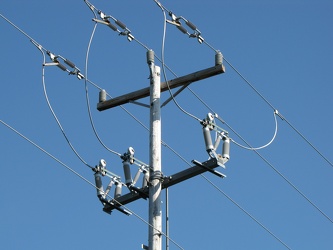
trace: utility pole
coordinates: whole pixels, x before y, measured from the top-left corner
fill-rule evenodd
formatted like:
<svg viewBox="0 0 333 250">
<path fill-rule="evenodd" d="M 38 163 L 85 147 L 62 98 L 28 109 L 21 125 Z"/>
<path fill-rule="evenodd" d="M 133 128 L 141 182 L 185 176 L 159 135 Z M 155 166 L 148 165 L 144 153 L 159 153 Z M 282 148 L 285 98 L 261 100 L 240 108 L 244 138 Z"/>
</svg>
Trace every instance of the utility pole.
<svg viewBox="0 0 333 250">
<path fill-rule="evenodd" d="M 161 162 L 161 119 L 160 96 L 161 92 L 160 85 L 160 67 L 154 65 L 154 53 L 152 50 L 148 50 L 147 55 L 147 61 L 150 71 L 150 151 L 149 164 L 150 168 L 149 203 L 149 250 L 161 250 L 162 244 L 161 238 L 162 222 L 161 199 L 161 183 L 162 179 Z"/>
<path fill-rule="evenodd" d="M 100 91 L 100 100 L 97 106 L 98 111 L 102 111 L 128 103 L 150 96 L 150 101 L 149 105 L 150 110 L 149 155 L 149 180 L 141 188 L 135 187 L 131 183 L 129 168 L 124 172 L 130 182 L 126 183 L 131 192 L 121 195 L 119 191 L 113 200 L 101 199 L 104 206 L 103 211 L 110 214 L 115 209 L 127 215 L 131 215 L 123 206 L 136 200 L 149 198 L 149 221 L 148 238 L 149 246 L 142 245 L 142 249 L 153 250 L 162 250 L 162 219 L 161 190 L 174 185 L 203 173 L 210 172 L 224 179 L 225 175 L 216 171 L 215 168 L 222 166 L 229 160 L 229 141 L 225 133 L 219 133 L 218 141 L 213 146 L 210 134 L 211 130 L 216 129 L 216 125 L 212 122 L 213 116 L 202 121 L 206 150 L 211 158 L 203 163 L 196 160 L 192 160 L 193 166 L 169 176 L 164 176 L 161 167 L 161 109 L 169 100 L 165 101 L 161 106 L 160 99 L 161 92 L 180 87 L 174 96 L 182 91 L 191 83 L 211 77 L 225 72 L 222 55 L 218 50 L 215 56 L 215 66 L 205 69 L 161 83 L 160 78 L 160 67 L 156 66 L 154 62 L 154 52 L 151 50 L 147 50 L 147 62 L 150 72 L 150 86 L 112 99 L 106 100 L 105 91 Z M 223 141 L 223 151 L 221 155 L 215 153 L 221 138 Z M 130 152 L 123 158 L 125 163 L 131 159 Z M 101 167 L 95 171 L 104 171 L 104 168 Z M 98 182 L 101 187 L 101 183 Z"/>
</svg>

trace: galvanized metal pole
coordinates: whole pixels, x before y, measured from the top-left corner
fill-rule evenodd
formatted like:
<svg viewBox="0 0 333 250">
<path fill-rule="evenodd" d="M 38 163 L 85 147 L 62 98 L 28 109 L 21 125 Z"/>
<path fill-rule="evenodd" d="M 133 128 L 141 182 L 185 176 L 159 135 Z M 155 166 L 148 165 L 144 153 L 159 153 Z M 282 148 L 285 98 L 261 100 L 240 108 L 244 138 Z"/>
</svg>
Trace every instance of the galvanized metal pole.
<svg viewBox="0 0 333 250">
<path fill-rule="evenodd" d="M 150 158 L 149 162 L 150 168 L 149 202 L 149 250 L 162 250 L 162 240 L 161 238 L 162 226 L 161 195 L 162 185 L 161 158 L 161 119 L 160 96 L 161 92 L 160 71 L 160 67 L 154 65 L 154 52 L 150 49 L 147 53 L 147 61 L 150 71 L 150 154 Z"/>
</svg>

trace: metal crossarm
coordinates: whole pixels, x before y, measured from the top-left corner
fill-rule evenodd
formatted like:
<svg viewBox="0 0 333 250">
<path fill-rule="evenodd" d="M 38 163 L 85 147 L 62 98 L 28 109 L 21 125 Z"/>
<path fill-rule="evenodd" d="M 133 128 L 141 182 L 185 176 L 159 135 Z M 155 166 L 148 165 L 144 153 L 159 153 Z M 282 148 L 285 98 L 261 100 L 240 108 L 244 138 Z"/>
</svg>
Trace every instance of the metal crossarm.
<svg viewBox="0 0 333 250">
<path fill-rule="evenodd" d="M 163 189 L 167 188 L 174 185 L 203 173 L 208 172 L 214 171 L 215 168 L 219 167 L 218 161 L 214 158 L 204 162 L 193 161 L 195 165 L 189 168 L 175 174 L 165 177 L 163 177 L 162 188 Z M 125 205 L 139 199 L 149 196 L 149 191 L 148 187 L 135 190 L 139 192 L 131 192 L 120 197 L 105 205 L 103 211 L 110 214 L 112 210 L 117 209 L 123 205 Z M 223 177 L 225 175 L 221 174 Z"/>
</svg>

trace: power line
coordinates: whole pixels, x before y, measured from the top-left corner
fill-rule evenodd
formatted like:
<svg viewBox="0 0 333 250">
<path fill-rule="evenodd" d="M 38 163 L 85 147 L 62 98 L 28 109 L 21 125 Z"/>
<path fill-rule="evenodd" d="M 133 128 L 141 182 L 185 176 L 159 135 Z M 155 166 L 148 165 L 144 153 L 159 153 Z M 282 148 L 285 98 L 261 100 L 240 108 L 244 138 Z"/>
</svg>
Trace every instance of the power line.
<svg viewBox="0 0 333 250">
<path fill-rule="evenodd" d="M 243 212 L 259 225 L 261 227 L 272 236 L 279 242 L 288 249 L 292 250 L 291 249 L 291 248 L 279 238 L 271 231 L 259 221 L 252 215 L 242 207 L 235 201 L 222 190 L 216 185 L 203 175 L 201 176 L 208 182 L 219 192 L 235 205 Z"/>
<path fill-rule="evenodd" d="M 55 113 L 49 100 L 46 88 L 45 79 L 45 63 L 46 65 L 45 55 L 44 51 L 38 47 L 38 48 L 41 52 L 43 56 L 42 76 L 42 80 L 44 95 L 47 102 L 49 108 L 60 129 L 68 144 L 74 153 L 80 160 L 83 163 L 90 168 L 94 168 L 88 164 L 78 153 L 70 141 L 63 128 L 56 114 Z"/>
<path fill-rule="evenodd" d="M 234 67 L 226 60 L 225 60 L 246 83 L 274 110 L 274 118 L 276 123 L 276 127 L 274 135 L 272 140 L 267 144 L 261 147 L 255 148 L 248 143 L 225 122 L 226 121 L 220 120 L 225 124 L 239 137 L 249 146 L 247 147 L 243 146 L 233 140 L 232 141 L 237 145 L 243 148 L 251 150 L 255 152 L 281 177 L 316 209 L 325 217 L 332 223 L 333 223 L 332 219 L 328 216 L 317 206 L 304 194 L 290 181 L 281 173 L 268 161 L 260 154 L 256 151 L 265 147 L 271 144 L 275 137 L 277 132 L 277 126 L 276 115 L 278 115 L 282 120 L 285 119 L 274 107 L 249 81 Z M 203 39 L 199 37 L 202 34 L 198 30 L 195 25 L 189 22 L 188 20 L 181 16 L 179 17 L 175 16 L 171 11 L 168 11 L 173 21 L 168 21 L 173 24 L 185 34 L 189 35 L 189 37 L 197 37 L 200 43 L 204 42 L 207 45 L 216 52 L 217 50 L 209 44 Z M 195 31 L 194 36 L 188 33 L 185 28 L 179 28 L 183 26 L 181 26 L 180 20 L 185 20 L 186 24 Z M 301 133 L 292 126 L 292 128 L 322 156 L 323 156 Z M 166 8 L 161 4 L 158 1 L 154 0 L 163 11 L 165 13 Z M 207 105 L 202 100 L 202 99 L 197 96 L 199 95 L 195 95 L 200 101 L 214 113 L 217 114 Z M 333 166 L 325 156 L 324 158 L 327 162 Z M 288 121 L 287 124 L 291 125 Z M 217 119 L 219 117 L 216 115 Z"/>
<path fill-rule="evenodd" d="M 165 61 L 164 57 L 165 49 L 166 29 L 167 19 L 166 20 L 166 15 L 164 7 L 162 7 L 162 5 L 157 4 L 160 6 L 163 13 L 164 19 L 163 31 L 162 46 L 161 52 L 162 56 L 162 69 L 165 80 L 167 84 L 170 95 L 173 101 L 180 111 L 194 119 L 200 122 L 202 122 L 202 120 L 185 110 L 180 106 L 174 97 L 169 85 L 168 80 L 166 75 L 165 66 Z"/>
<path fill-rule="evenodd" d="M 254 149 L 253 151 L 268 165 L 281 177 L 296 191 L 319 212 L 327 219 L 332 223 L 333 223 L 333 220 L 327 215 L 313 202 L 302 192 L 286 177 L 279 171 L 274 167 L 275 166 L 271 163 L 256 150 Z M 250 144 L 239 134 L 228 124 L 224 121 L 222 122 L 240 138 L 251 148 L 252 148 Z"/>
<path fill-rule="evenodd" d="M 181 16 L 177 17 L 157 0 L 153 1 L 161 8 L 168 12 L 172 19 L 172 20 L 168 22 L 174 25 L 183 33 L 187 35 L 191 38 L 198 38 L 199 43 L 204 43 L 215 52 L 218 51 L 204 39 L 201 37 L 201 33 L 196 26 L 183 17 Z M 278 116 L 287 123 L 300 137 L 332 167 L 333 167 L 333 163 L 312 143 L 293 125 L 281 114 Z M 275 112 L 277 109 L 269 102 L 267 98 L 266 98 L 255 88 L 253 84 L 248 80 L 224 57 L 223 59 L 250 88 Z M 195 33 L 191 34 L 181 25 L 180 20 L 184 20 L 185 22 Z"/>
<path fill-rule="evenodd" d="M 1 120 L 0 119 L 0 123 L 1 123 L 12 131 L 16 133 L 18 135 L 37 148 L 51 158 L 57 162 L 71 172 L 87 183 L 91 186 L 97 189 L 96 185 L 95 185 L 87 179 L 80 174 L 64 163 L 56 157 L 37 144 L 21 133 L 8 124 Z M 125 208 L 130 212 L 136 217 L 147 225 L 151 227 L 152 227 L 152 225 L 132 210 L 128 209 L 125 205 L 123 205 L 109 195 L 106 195 L 119 205 Z M 180 249 L 184 250 L 178 243 L 168 236 L 163 232 L 159 232 L 166 237 Z"/>
</svg>

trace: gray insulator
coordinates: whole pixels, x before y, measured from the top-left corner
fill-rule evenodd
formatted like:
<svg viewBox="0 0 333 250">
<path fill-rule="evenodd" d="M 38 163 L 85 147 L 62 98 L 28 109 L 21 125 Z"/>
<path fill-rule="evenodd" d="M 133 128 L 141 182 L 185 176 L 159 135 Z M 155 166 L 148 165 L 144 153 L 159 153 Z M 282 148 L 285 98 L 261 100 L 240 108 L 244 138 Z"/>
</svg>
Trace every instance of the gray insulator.
<svg viewBox="0 0 333 250">
<path fill-rule="evenodd" d="M 203 126 L 203 131 L 204 139 L 206 147 L 206 150 L 207 152 L 213 150 L 214 148 L 211 137 L 210 130 L 206 125 L 204 128 Z"/>
<path fill-rule="evenodd" d="M 117 31 L 118 30 L 116 26 L 110 23 L 108 23 L 108 27 L 110 27 L 113 31 Z"/>
<path fill-rule="evenodd" d="M 188 34 L 187 30 L 182 26 L 176 26 L 182 33 L 187 34 Z"/>
<path fill-rule="evenodd" d="M 135 185 L 135 184 L 138 180 L 140 176 L 141 172 L 141 170 L 139 169 L 136 174 L 133 180 L 133 185 Z"/>
<path fill-rule="evenodd" d="M 122 184 L 120 182 L 116 182 L 116 187 L 115 191 L 114 198 L 119 198 L 121 196 L 122 190 Z"/>
<path fill-rule="evenodd" d="M 187 26 L 188 26 L 193 30 L 197 30 L 197 28 L 194 24 L 189 21 L 186 22 Z"/>
<path fill-rule="evenodd" d="M 99 172 L 98 172 L 94 174 L 95 178 L 95 182 L 97 191 L 97 196 L 99 197 L 103 196 L 104 193 L 102 183 L 101 177 L 101 173 Z"/>
<path fill-rule="evenodd" d="M 75 68 L 75 64 L 70 61 L 71 60 L 65 59 L 64 62 L 69 66 L 72 68 Z"/>
<path fill-rule="evenodd" d="M 64 65 L 58 62 L 57 66 L 64 71 L 68 70 L 67 69 Z"/>
<path fill-rule="evenodd" d="M 108 195 L 111 189 L 113 184 L 114 184 L 114 181 L 111 179 L 106 189 L 105 188 L 104 196 Z"/>
<path fill-rule="evenodd" d="M 142 184 L 142 188 L 146 187 L 147 186 L 148 186 L 149 177 L 149 173 L 150 172 L 146 171 L 145 170 Z"/>
<path fill-rule="evenodd" d="M 148 50 L 147 53 L 147 63 L 149 64 L 154 63 L 154 51 L 152 50 Z"/>
<path fill-rule="evenodd" d="M 219 147 L 220 142 L 222 138 L 220 135 L 218 135 L 214 144 L 214 149 L 216 152 L 218 145 Z"/>
<path fill-rule="evenodd" d="M 103 102 L 106 101 L 106 92 L 103 88 L 99 93 L 99 102 Z"/>
<path fill-rule="evenodd" d="M 120 27 L 123 29 L 126 29 L 126 25 L 120 21 L 118 20 L 116 20 L 115 23 Z"/>
<path fill-rule="evenodd" d="M 125 177 L 125 184 L 127 185 L 131 185 L 133 182 L 131 175 L 130 165 L 128 161 L 124 161 L 123 164 L 124 173 Z"/>
<path fill-rule="evenodd" d="M 224 140 L 223 144 L 222 153 L 222 157 L 228 159 L 230 159 L 230 139 L 225 137 L 223 140 Z"/>
<path fill-rule="evenodd" d="M 217 66 L 218 65 L 222 65 L 223 61 L 223 57 L 221 52 L 219 50 L 215 55 L 215 65 Z"/>
</svg>

